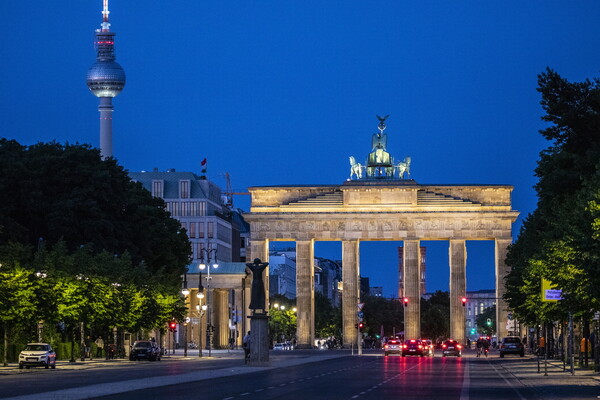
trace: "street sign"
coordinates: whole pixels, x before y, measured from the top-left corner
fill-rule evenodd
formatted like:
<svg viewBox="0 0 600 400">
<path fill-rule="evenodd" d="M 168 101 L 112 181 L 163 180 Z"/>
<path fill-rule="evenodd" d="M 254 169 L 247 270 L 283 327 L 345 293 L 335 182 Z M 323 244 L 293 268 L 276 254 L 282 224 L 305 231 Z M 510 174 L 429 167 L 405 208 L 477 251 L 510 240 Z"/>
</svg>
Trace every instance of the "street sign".
<svg viewBox="0 0 600 400">
<path fill-rule="evenodd" d="M 506 330 L 511 331 L 515 330 L 515 321 L 513 320 L 508 320 L 506 324 Z"/>
<path fill-rule="evenodd" d="M 191 319 L 191 323 L 194 325 L 198 325 L 199 323 L 199 318 L 195 317 L 192 317 Z"/>
<path fill-rule="evenodd" d="M 600 312 L 596 312 L 594 316 L 594 320 L 596 321 L 600 321 Z"/>
<path fill-rule="evenodd" d="M 360 321 L 362 321 L 364 317 L 364 313 L 361 311 L 360 310 L 357 314 L 358 317 Z"/>
<path fill-rule="evenodd" d="M 507 315 L 508 320 L 512 320 L 513 318 L 513 314 L 509 312 Z"/>
<path fill-rule="evenodd" d="M 362 311 L 363 307 L 364 307 L 364 303 L 359 303 L 357 304 L 358 308 L 358 311 Z"/>
</svg>

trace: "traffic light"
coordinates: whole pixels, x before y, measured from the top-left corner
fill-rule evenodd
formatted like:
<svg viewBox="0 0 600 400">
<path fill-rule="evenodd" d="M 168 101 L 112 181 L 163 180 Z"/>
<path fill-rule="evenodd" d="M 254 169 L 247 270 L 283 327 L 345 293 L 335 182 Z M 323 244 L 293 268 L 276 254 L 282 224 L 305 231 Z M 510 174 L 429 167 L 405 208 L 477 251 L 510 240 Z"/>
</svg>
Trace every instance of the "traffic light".
<svg viewBox="0 0 600 400">
<path fill-rule="evenodd" d="M 490 318 L 487 318 L 486 324 L 488 325 L 486 326 L 491 326 L 492 324 L 492 322 Z"/>
<path fill-rule="evenodd" d="M 407 307 L 409 302 L 409 299 L 406 297 L 405 296 L 403 300 L 404 306 L 405 307 Z"/>
<path fill-rule="evenodd" d="M 476 329 L 474 328 L 472 328 L 471 331 L 471 335 L 474 335 L 476 333 Z"/>
<path fill-rule="evenodd" d="M 359 323 L 358 324 L 358 329 L 361 330 L 364 328 L 364 324 L 365 323 L 361 322 Z"/>
<path fill-rule="evenodd" d="M 171 332 L 175 332 L 176 330 L 177 323 L 174 321 L 173 321 L 169 323 L 169 329 Z"/>
<path fill-rule="evenodd" d="M 467 298 L 465 297 L 463 297 L 461 298 L 462 306 L 465 307 L 467 302 Z"/>
</svg>

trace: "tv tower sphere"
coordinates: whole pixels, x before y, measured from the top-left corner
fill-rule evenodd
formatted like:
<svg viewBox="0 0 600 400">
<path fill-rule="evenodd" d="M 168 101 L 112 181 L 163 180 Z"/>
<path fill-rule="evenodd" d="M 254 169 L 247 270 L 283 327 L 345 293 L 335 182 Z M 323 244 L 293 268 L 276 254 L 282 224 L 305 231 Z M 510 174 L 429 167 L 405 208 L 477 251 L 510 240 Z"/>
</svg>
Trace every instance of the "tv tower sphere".
<svg viewBox="0 0 600 400">
<path fill-rule="evenodd" d="M 91 92 L 97 97 L 116 97 L 123 89 L 125 85 L 126 79 L 125 73 L 122 67 L 118 63 L 113 60 L 107 60 L 105 61 L 99 60 L 92 65 L 88 70 L 87 75 L 87 85 Z"/>
</svg>

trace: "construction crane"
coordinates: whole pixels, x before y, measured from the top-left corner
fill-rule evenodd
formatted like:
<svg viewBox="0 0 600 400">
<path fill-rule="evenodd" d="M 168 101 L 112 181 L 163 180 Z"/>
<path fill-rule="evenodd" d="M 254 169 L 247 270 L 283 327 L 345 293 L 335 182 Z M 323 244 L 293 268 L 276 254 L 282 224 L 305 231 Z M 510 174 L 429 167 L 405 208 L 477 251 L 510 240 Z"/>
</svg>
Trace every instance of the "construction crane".
<svg viewBox="0 0 600 400">
<path fill-rule="evenodd" d="M 226 199 L 225 204 L 227 208 L 232 209 L 233 209 L 233 196 L 236 195 L 250 195 L 250 193 L 249 192 L 235 191 L 232 189 L 230 176 L 229 172 L 226 172 L 221 174 L 225 178 L 226 182 L 226 189 L 224 193 Z"/>
</svg>

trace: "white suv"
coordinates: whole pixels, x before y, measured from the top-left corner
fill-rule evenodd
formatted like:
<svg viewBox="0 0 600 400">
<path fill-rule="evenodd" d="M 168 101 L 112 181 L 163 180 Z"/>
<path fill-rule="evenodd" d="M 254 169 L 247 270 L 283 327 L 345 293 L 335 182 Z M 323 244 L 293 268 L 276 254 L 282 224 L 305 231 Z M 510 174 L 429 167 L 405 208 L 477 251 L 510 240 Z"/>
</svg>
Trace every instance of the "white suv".
<svg viewBox="0 0 600 400">
<path fill-rule="evenodd" d="M 19 369 L 27 368 L 28 370 L 32 366 L 44 366 L 47 370 L 49 367 L 56 368 L 56 354 L 50 345 L 46 343 L 29 343 L 26 347 L 19 355 Z"/>
</svg>

